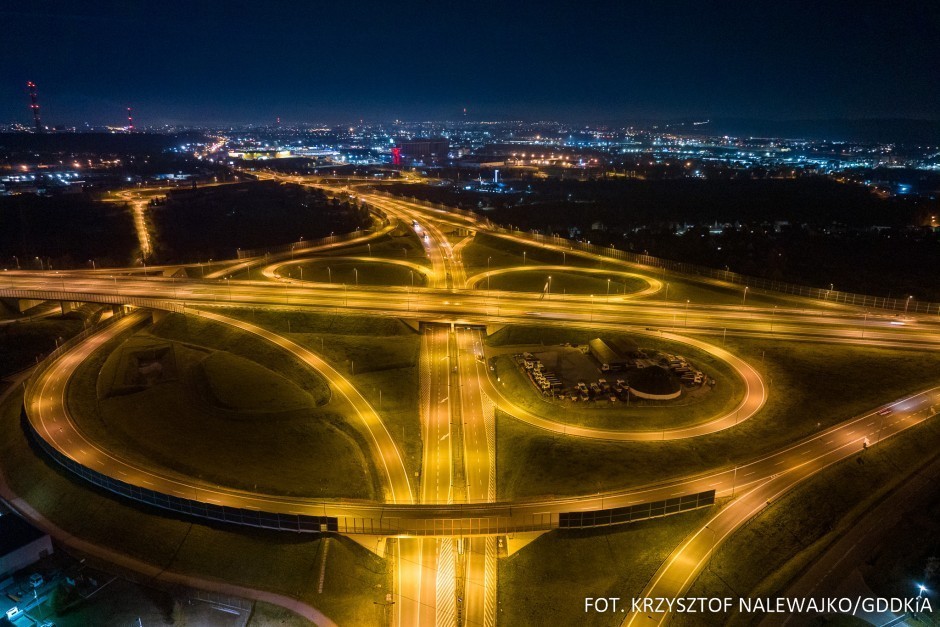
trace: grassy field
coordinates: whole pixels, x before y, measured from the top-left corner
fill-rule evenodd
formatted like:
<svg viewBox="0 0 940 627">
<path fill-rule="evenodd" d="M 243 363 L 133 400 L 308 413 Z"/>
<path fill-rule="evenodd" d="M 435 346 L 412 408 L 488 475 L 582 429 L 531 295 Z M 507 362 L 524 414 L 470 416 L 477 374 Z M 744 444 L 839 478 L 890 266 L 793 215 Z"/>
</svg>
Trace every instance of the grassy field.
<svg viewBox="0 0 940 627">
<path fill-rule="evenodd" d="M 286 335 L 296 342 L 321 355 L 348 378 L 378 412 L 395 440 L 399 443 L 409 472 L 419 471 L 422 457 L 421 429 L 418 402 L 418 355 L 421 336 L 398 319 L 296 312 L 249 312 L 234 310 L 229 315 L 242 317 L 264 327 Z"/>
<path fill-rule="evenodd" d="M 498 624 L 512 627 L 534 625 L 574 625 L 611 626 L 619 625 L 624 614 L 584 612 L 584 597 L 621 597 L 621 604 L 628 604 L 630 598 L 641 594 L 645 585 L 672 550 L 691 532 L 717 511 L 716 507 L 648 521 L 643 521 L 603 530 L 556 531 L 543 535 L 517 553 L 499 561 Z"/>
<path fill-rule="evenodd" d="M 238 412 L 254 412 L 272 414 L 310 409 L 315 406 L 314 399 L 288 380 L 246 359 L 227 352 L 219 351 L 210 354 L 195 364 L 192 376 L 205 397 L 213 406 Z"/>
<path fill-rule="evenodd" d="M 498 420 L 497 465 L 500 498 L 544 496 L 548 485 L 556 495 L 579 494 L 589 485 L 593 489 L 627 487 L 740 462 L 752 458 L 893 399 L 935 384 L 940 355 L 924 352 L 831 345 L 728 338 L 726 347 L 752 363 L 764 376 L 771 398 L 757 416 L 731 429 L 698 438 L 670 442 L 620 443 L 557 437 L 502 415 Z"/>
<path fill-rule="evenodd" d="M 321 404 L 330 394 L 326 381 L 319 375 L 297 360 L 288 357 L 285 352 L 271 343 L 256 336 L 245 333 L 223 324 L 192 316 L 174 314 L 168 316 L 151 330 L 152 335 L 184 344 L 190 344 L 216 350 L 226 351 L 251 360 L 293 382 L 312 396 L 317 404 Z"/>
<path fill-rule="evenodd" d="M 572 272 L 521 271 L 493 276 L 488 280 L 484 279 L 476 286 L 482 289 L 488 286 L 492 289 L 527 292 L 544 292 L 549 276 L 551 276 L 551 294 L 592 294 L 602 297 L 606 296 L 608 286 L 607 279 L 599 275 L 583 274 Z M 610 294 L 615 295 L 631 294 L 645 289 L 649 284 L 640 278 L 611 275 Z"/>
<path fill-rule="evenodd" d="M 105 546 L 170 571 L 206 578 L 217 579 L 292 596 L 315 606 L 340 625 L 371 624 L 375 613 L 373 601 L 385 599 L 386 587 L 385 562 L 353 542 L 341 537 L 331 539 L 323 594 L 317 594 L 322 541 L 318 536 L 208 525 L 175 518 L 152 509 L 128 503 L 89 487 L 66 475 L 37 455 L 28 443 L 19 423 L 21 395 L 13 394 L 0 408 L 0 469 L 11 488 L 56 525 L 83 539 Z"/>
<path fill-rule="evenodd" d="M 563 255 L 559 252 L 546 249 L 536 245 L 525 245 L 482 233 L 478 233 L 471 242 L 462 250 L 462 257 L 468 276 L 490 269 L 520 266 L 524 263 L 559 265 L 563 264 Z M 565 255 L 566 261 L 573 265 L 578 258 L 574 255 L 570 256 Z"/>
<path fill-rule="evenodd" d="M 431 265 L 426 255 L 424 245 L 410 227 L 399 227 L 389 235 L 375 241 L 371 242 L 371 247 L 365 244 L 347 247 L 330 251 L 321 256 L 325 258 L 332 256 L 368 256 L 383 257 L 391 259 L 402 259 L 426 265 Z"/>
<path fill-rule="evenodd" d="M 698 391 L 695 396 L 687 395 L 673 401 L 655 401 L 633 400 L 628 408 L 626 403 L 553 401 L 542 396 L 529 381 L 520 368 L 507 356 L 497 358 L 497 371 L 505 392 L 521 406 L 543 416 L 565 423 L 598 428 L 655 429 L 673 428 L 696 423 L 731 411 L 743 396 L 744 390 L 743 380 L 727 364 L 696 348 L 652 337 L 623 334 L 625 338 L 635 341 L 642 348 L 680 354 L 689 359 L 707 375 L 719 382 L 713 389 Z M 596 337 L 598 333 L 557 328 L 506 327 L 487 340 L 495 345 L 504 346 L 507 341 L 520 344 L 520 350 L 535 350 L 532 345 L 543 343 L 548 345 L 566 342 L 582 344 Z M 596 377 L 604 377 L 611 382 L 623 374 L 598 372 Z M 616 334 L 604 333 L 602 337 L 611 337 Z"/>
<path fill-rule="evenodd" d="M 313 396 L 284 377 L 246 359 L 224 352 L 173 342 L 178 378 L 158 383 L 134 393 L 98 396 L 108 385 L 97 386 L 99 370 L 106 378 L 113 369 L 114 358 L 107 357 L 115 343 L 80 366 L 70 387 L 69 405 L 86 434 L 122 453 L 127 459 L 146 465 L 162 467 L 220 485 L 277 494 L 319 497 L 380 498 L 380 481 L 371 462 L 367 440 L 344 419 L 349 410 L 338 398 L 326 403 L 328 396 Z M 328 389 L 317 384 L 313 390 L 328 393 Z M 152 344 L 155 337 L 143 334 Z"/>
<path fill-rule="evenodd" d="M 717 550 L 708 567 L 693 584 L 688 596 L 739 596 L 762 597 L 782 593 L 790 581 L 809 565 L 881 497 L 927 460 L 935 456 L 940 439 L 940 425 L 934 419 L 865 452 L 859 464 L 854 457 L 839 463 L 796 487 L 750 521 Z M 878 562 L 865 567 L 865 576 L 874 575 L 875 590 L 881 594 L 908 597 L 913 593 L 912 578 L 922 576 L 926 556 L 935 555 L 940 543 L 935 537 L 936 514 L 940 511 L 940 494 L 935 494 L 931 505 L 922 509 L 895 538 L 897 547 L 882 547 L 877 556 Z M 921 550 L 923 559 L 909 564 L 905 573 L 881 567 L 884 563 Z M 747 625 L 759 623 L 761 616 L 734 614 L 728 625 Z M 693 617 L 677 615 L 673 623 L 679 625 L 700 625 Z"/>
<path fill-rule="evenodd" d="M 940 555 L 940 540 L 936 533 L 936 526 L 940 511 L 940 490 L 934 484 L 932 492 L 925 493 L 918 507 L 908 510 L 903 518 L 885 538 L 877 553 L 865 564 L 863 574 L 866 581 L 874 591 L 883 596 L 904 598 L 912 595 L 912 582 L 925 583 L 933 593 L 931 599 L 935 611 L 930 614 L 935 622 L 940 616 L 935 597 L 938 579 L 935 573 L 925 582 L 926 572 L 935 562 L 936 556 Z M 934 439 L 934 450 L 938 445 Z"/>
<path fill-rule="evenodd" d="M 313 627 L 313 623 L 302 617 L 292 612 L 281 607 L 261 602 L 256 602 L 246 627 Z"/>
<path fill-rule="evenodd" d="M 425 279 L 423 274 L 402 266 L 386 263 L 362 261 L 348 261 L 320 259 L 297 264 L 281 270 L 282 275 L 286 272 L 289 277 L 295 279 L 301 279 L 301 266 L 303 270 L 302 275 L 304 281 L 325 283 L 344 284 L 351 286 L 359 285 L 366 286 L 386 285 L 395 286 L 411 286 L 413 277 L 414 287 L 424 287 Z"/>
</svg>

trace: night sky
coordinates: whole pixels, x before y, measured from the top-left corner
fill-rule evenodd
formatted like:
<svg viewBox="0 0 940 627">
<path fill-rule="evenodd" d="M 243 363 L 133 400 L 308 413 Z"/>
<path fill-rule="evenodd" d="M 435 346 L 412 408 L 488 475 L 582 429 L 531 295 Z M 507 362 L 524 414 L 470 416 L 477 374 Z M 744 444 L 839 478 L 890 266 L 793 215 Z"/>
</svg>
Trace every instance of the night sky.
<svg viewBox="0 0 940 627">
<path fill-rule="evenodd" d="M 677 118 L 814 119 L 876 117 L 940 118 L 940 1 L 886 2 L 590 2 L 375 2 L 229 1 L 91 2 L 0 0 L 0 122 L 31 123 L 25 82 L 38 83 L 44 124 L 123 124 L 124 108 L 132 105 L 138 125 L 226 123 L 316 122 L 384 121 L 394 119 L 454 119 L 465 106 L 471 118 L 554 119 L 585 122 Z"/>
</svg>

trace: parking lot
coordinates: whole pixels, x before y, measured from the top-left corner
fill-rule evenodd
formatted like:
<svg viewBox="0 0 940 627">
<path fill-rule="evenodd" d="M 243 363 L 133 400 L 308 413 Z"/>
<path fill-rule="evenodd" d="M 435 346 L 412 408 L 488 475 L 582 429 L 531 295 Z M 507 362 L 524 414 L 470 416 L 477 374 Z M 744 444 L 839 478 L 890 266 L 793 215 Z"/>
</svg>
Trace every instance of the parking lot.
<svg viewBox="0 0 940 627">
<path fill-rule="evenodd" d="M 586 346 L 560 345 L 513 353 L 512 359 L 538 393 L 554 400 L 575 403 L 627 403 L 646 400 L 669 400 L 716 384 L 682 355 L 639 351 L 621 367 L 604 370 L 602 366 L 589 352 Z M 649 389 L 651 376 L 654 372 L 666 389 Z"/>
</svg>

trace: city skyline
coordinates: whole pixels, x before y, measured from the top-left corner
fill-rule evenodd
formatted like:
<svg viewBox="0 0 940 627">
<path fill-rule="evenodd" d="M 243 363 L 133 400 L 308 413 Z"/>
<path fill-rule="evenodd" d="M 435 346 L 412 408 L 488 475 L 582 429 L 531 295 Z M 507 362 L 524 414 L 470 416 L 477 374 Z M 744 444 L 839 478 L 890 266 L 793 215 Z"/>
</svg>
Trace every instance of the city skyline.
<svg viewBox="0 0 940 627">
<path fill-rule="evenodd" d="M 105 2 L 88 8 L 74 3 L 42 3 L 0 11 L 10 26 L 1 60 L 6 70 L 0 91 L 0 122 L 29 124 L 28 80 L 38 84 L 44 121 L 51 125 L 119 124 L 131 106 L 138 126 L 273 123 L 384 121 L 398 118 L 438 120 L 468 118 L 615 122 L 702 118 L 736 118 L 782 120 L 884 118 L 937 119 L 940 115 L 940 95 L 929 80 L 940 68 L 940 9 L 928 3 L 914 3 L 903 11 L 856 5 L 851 15 L 830 4 L 790 3 L 783 7 L 688 3 L 668 7 L 568 6 L 563 3 L 476 4 L 460 13 L 422 4 L 395 8 L 369 2 L 352 7 L 297 7 L 275 2 L 262 9 L 249 4 L 229 3 L 188 7 L 176 2 L 163 3 L 159 11 L 142 3 Z"/>
</svg>

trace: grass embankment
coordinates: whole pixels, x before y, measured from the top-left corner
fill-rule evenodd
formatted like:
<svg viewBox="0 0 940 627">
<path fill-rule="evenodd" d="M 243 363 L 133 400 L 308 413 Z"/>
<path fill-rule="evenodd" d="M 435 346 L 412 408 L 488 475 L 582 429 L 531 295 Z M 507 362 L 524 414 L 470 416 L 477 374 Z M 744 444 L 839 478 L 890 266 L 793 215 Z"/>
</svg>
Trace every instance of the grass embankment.
<svg viewBox="0 0 940 627">
<path fill-rule="evenodd" d="M 722 596 L 763 597 L 783 593 L 787 585 L 815 560 L 877 502 L 928 460 L 936 456 L 940 437 L 940 423 L 934 418 L 858 455 L 838 463 L 798 486 L 768 507 L 731 536 L 715 553 L 708 567 L 693 584 L 688 596 Z M 922 576 L 926 560 L 940 545 L 935 536 L 936 514 L 940 512 L 940 490 L 935 490 L 930 504 L 902 523 L 901 534 L 889 534 L 889 542 L 897 547 L 883 546 L 875 557 L 879 562 L 865 566 L 866 579 L 873 574 L 877 592 L 888 596 L 909 597 L 915 592 L 911 581 Z M 727 624 L 722 616 L 722 624 L 745 625 L 758 623 L 762 616 L 733 614 Z M 902 557 L 913 558 L 903 573 L 878 567 Z M 678 614 L 672 622 L 682 625 L 699 625 L 698 621 Z M 822 590 L 821 594 L 832 594 L 834 590 Z"/>
<path fill-rule="evenodd" d="M 418 364 L 420 337 L 415 331 L 397 319 L 297 312 L 278 312 L 231 310 L 228 315 L 242 318 L 286 336 L 322 356 L 349 379 L 379 414 L 395 441 L 399 443 L 408 472 L 419 471 L 422 457 L 421 427 L 419 411 Z"/>
<path fill-rule="evenodd" d="M 367 440 L 346 420 L 350 410 L 339 398 L 331 399 L 325 382 L 317 375 L 306 370 L 295 372 L 295 361 L 272 347 L 260 347 L 247 335 L 208 321 L 172 316 L 109 357 L 117 341 L 79 366 L 70 388 L 69 406 L 85 433 L 134 462 L 182 473 L 220 485 L 277 494 L 317 497 L 379 498 L 381 482 L 372 463 Z M 140 388 L 121 388 L 113 383 L 128 369 L 127 360 L 147 344 L 171 351 L 163 370 L 168 379 Z M 225 351 L 214 351 L 206 345 L 236 347 L 239 343 L 259 364 Z"/>
<path fill-rule="evenodd" d="M 14 393 L 0 407 L 0 470 L 12 490 L 59 527 L 87 541 L 104 546 L 169 571 L 271 591 L 297 598 L 318 608 L 340 625 L 371 624 L 374 620 L 374 601 L 382 601 L 387 591 L 384 561 L 348 539 L 337 537 L 330 540 L 323 594 L 317 593 L 324 540 L 315 536 L 194 523 L 120 500 L 65 475 L 30 448 L 20 424 L 21 393 Z"/>
<path fill-rule="evenodd" d="M 846 346 L 728 338 L 725 347 L 746 359 L 763 374 L 770 396 L 767 403 L 756 416 L 732 428 L 711 435 L 670 442 L 615 443 L 555 436 L 502 415 L 498 420 L 498 482 L 500 498 L 544 496 L 547 485 L 555 495 L 583 494 L 587 485 L 593 490 L 632 486 L 745 461 L 909 393 L 935 385 L 940 356 L 936 353 Z M 720 337 L 711 340 L 721 343 Z"/>
<path fill-rule="evenodd" d="M 247 627 L 270 627 L 274 626 L 285 627 L 312 627 L 313 623 L 302 617 L 284 608 L 266 603 L 256 601 L 248 621 Z"/>
<path fill-rule="evenodd" d="M 667 429 L 685 426 L 723 415 L 732 410 L 743 396 L 745 388 L 743 381 L 728 364 L 696 348 L 676 342 L 665 341 L 652 336 L 609 333 L 550 327 L 507 326 L 485 340 L 490 346 L 499 347 L 519 345 L 521 350 L 537 351 L 534 345 L 558 345 L 565 342 L 584 344 L 596 337 L 610 338 L 620 336 L 637 343 L 641 347 L 666 353 L 683 355 L 708 376 L 716 379 L 717 385 L 711 389 L 697 390 L 672 401 L 631 400 L 629 408 L 625 402 L 611 403 L 605 400 L 590 402 L 553 401 L 541 395 L 518 366 L 507 356 L 497 358 L 497 370 L 504 392 L 520 406 L 545 417 L 568 424 L 592 427 L 631 430 L 650 430 Z M 618 378 L 625 378 L 625 373 L 609 372 L 598 372 L 594 378 L 605 378 L 611 383 Z"/>
<path fill-rule="evenodd" d="M 556 531 L 543 535 L 515 554 L 499 561 L 498 614 L 499 624 L 509 626 L 546 625 L 576 625 L 611 626 L 620 624 L 625 614 L 617 613 L 585 613 L 584 597 L 620 597 L 622 605 L 629 611 L 629 599 L 642 593 L 644 587 L 660 565 L 682 540 L 717 511 L 716 506 L 702 510 L 601 530 Z"/>
</svg>

